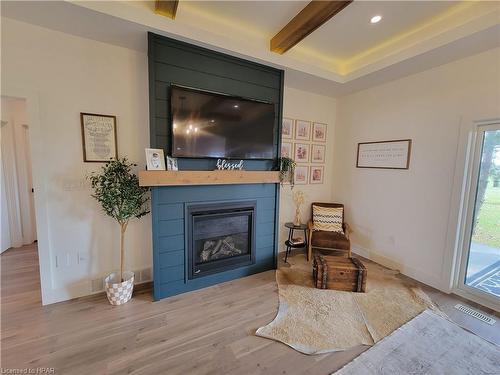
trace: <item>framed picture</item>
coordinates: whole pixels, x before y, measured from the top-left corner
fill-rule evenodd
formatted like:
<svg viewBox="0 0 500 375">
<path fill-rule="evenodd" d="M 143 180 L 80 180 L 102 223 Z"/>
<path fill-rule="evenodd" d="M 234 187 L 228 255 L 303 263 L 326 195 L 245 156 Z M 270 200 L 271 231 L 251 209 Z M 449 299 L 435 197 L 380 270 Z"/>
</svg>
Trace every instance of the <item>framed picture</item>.
<svg viewBox="0 0 500 375">
<path fill-rule="evenodd" d="M 326 124 L 318 123 L 313 123 L 313 139 L 311 139 L 315 142 L 326 142 L 327 126 Z"/>
<path fill-rule="evenodd" d="M 299 184 L 307 184 L 308 182 L 308 177 L 309 167 L 307 166 L 301 165 L 297 165 L 295 169 L 294 178 L 294 183 L 298 185 Z"/>
<path fill-rule="evenodd" d="M 292 158 L 293 156 L 292 143 L 288 142 L 283 142 L 281 148 L 281 157 L 285 157 Z"/>
<path fill-rule="evenodd" d="M 145 151 L 146 154 L 147 170 L 165 170 L 165 161 L 163 149 L 156 149 L 146 148 Z"/>
<path fill-rule="evenodd" d="M 282 125 L 282 138 L 285 139 L 293 139 L 293 136 L 294 120 L 289 118 L 283 118 Z"/>
<path fill-rule="evenodd" d="M 300 120 L 296 120 L 296 124 L 295 139 L 298 140 L 310 140 L 311 126 L 311 122 L 307 121 Z"/>
<path fill-rule="evenodd" d="M 167 170 L 172 171 L 178 171 L 178 165 L 177 158 L 172 158 L 174 157 L 167 156 Z"/>
<path fill-rule="evenodd" d="M 305 163 L 309 162 L 310 144 L 300 143 L 295 143 L 295 145 L 294 160 L 298 163 Z"/>
<path fill-rule="evenodd" d="M 325 154 L 326 146 L 324 145 L 312 144 L 311 157 L 311 162 L 314 163 L 324 163 L 325 161 Z"/>
<path fill-rule="evenodd" d="M 323 184 L 324 178 L 324 166 L 311 166 L 310 169 L 310 183 L 313 184 Z"/>
<path fill-rule="evenodd" d="M 412 143 L 412 139 L 406 139 L 402 140 L 395 140 L 358 143 L 356 168 L 362 168 L 396 169 L 409 169 L 410 157 Z"/>
<path fill-rule="evenodd" d="M 83 156 L 84 162 L 107 162 L 118 157 L 117 144 L 116 116 L 87 113 L 80 113 L 82 134 Z"/>
</svg>

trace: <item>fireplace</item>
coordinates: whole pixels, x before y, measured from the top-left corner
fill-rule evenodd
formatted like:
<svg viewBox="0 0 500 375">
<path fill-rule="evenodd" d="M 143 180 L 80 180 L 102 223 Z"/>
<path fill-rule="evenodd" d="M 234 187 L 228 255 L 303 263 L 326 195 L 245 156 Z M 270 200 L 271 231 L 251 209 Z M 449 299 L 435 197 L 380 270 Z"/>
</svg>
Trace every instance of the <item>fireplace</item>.
<svg viewBox="0 0 500 375">
<path fill-rule="evenodd" d="M 195 205 L 188 207 L 188 279 L 194 279 L 211 274 L 227 271 L 255 263 L 255 221 L 256 201 L 238 202 Z"/>
</svg>

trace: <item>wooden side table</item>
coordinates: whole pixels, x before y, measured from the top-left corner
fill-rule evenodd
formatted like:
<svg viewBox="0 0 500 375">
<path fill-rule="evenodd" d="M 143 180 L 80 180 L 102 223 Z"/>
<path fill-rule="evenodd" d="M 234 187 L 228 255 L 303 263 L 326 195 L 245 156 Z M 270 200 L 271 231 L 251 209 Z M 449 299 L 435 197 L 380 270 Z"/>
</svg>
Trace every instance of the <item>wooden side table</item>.
<svg viewBox="0 0 500 375">
<path fill-rule="evenodd" d="M 307 233 L 308 228 L 307 224 L 303 224 L 297 225 L 291 222 L 287 222 L 286 224 L 285 222 L 285 227 L 289 228 L 289 233 L 288 240 L 284 242 L 286 247 L 285 258 L 285 263 L 287 263 L 287 259 L 289 254 L 290 253 L 292 248 L 306 248 L 306 250 L 308 246 L 308 242 Z M 304 232 L 304 241 L 299 243 L 294 243 L 292 242 L 293 236 L 293 234 L 295 230 L 303 230 Z"/>
</svg>

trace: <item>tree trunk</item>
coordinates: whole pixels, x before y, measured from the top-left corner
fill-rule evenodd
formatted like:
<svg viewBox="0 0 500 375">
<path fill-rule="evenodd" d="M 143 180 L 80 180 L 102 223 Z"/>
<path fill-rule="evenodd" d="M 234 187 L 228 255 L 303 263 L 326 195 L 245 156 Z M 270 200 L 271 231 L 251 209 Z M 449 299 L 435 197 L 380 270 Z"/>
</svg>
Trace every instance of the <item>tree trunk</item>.
<svg viewBox="0 0 500 375">
<path fill-rule="evenodd" d="M 120 251 L 120 281 L 122 282 L 124 281 L 123 277 L 124 269 L 124 241 L 125 233 L 127 226 L 128 222 L 126 222 L 121 224 L 121 232 Z"/>
</svg>

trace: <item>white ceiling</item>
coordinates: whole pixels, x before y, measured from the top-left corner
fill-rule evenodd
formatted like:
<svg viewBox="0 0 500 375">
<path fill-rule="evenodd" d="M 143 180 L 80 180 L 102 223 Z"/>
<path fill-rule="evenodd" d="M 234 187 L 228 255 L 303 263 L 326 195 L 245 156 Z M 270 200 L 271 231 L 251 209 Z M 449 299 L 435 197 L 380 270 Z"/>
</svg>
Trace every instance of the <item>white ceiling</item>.
<svg viewBox="0 0 500 375">
<path fill-rule="evenodd" d="M 396 35 L 402 33 L 456 5 L 456 1 L 362 1 L 356 0 L 330 20 L 303 40 L 299 46 L 317 51 L 333 59 L 348 59 L 359 53 Z M 277 33 L 296 15 L 307 5 L 309 1 L 190 1 L 184 3 L 180 1 L 176 18 L 182 21 L 183 13 L 194 10 L 211 15 L 215 25 L 219 18 L 231 20 L 249 29 L 256 28 L 269 40 Z M 377 24 L 370 24 L 370 18 L 375 15 L 383 15 L 383 20 Z"/>
<path fill-rule="evenodd" d="M 269 51 L 269 40 L 306 5 L 309 1 L 193 1 L 181 0 L 175 21 L 155 14 L 153 1 L 1 1 L 2 17 L 7 17 L 68 33 L 145 52 L 147 48 L 146 32 L 150 31 L 284 69 L 286 73 L 286 84 L 323 94 L 336 96 L 385 82 L 500 45 L 500 2 L 412 1 L 355 1 L 285 54 L 279 55 Z M 383 20 L 374 26 L 368 20 L 376 14 L 383 15 Z"/>
<path fill-rule="evenodd" d="M 332 58 L 345 59 L 353 58 L 354 56 L 399 34 L 406 32 L 455 5 L 454 1 L 354 1 L 317 31 L 313 33 L 304 40 L 303 44 L 308 47 L 323 51 Z M 371 24 L 370 19 L 375 15 L 382 15 L 382 20 L 376 24 Z"/>
<path fill-rule="evenodd" d="M 310 2 L 308 1 L 205 1 L 188 1 L 184 2 L 180 1 L 177 14 L 181 18 L 183 12 L 188 9 L 195 9 L 206 14 L 211 15 L 213 19 L 224 18 L 240 24 L 240 25 L 249 29 L 255 28 L 268 37 L 271 37 L 278 32 Z"/>
</svg>

